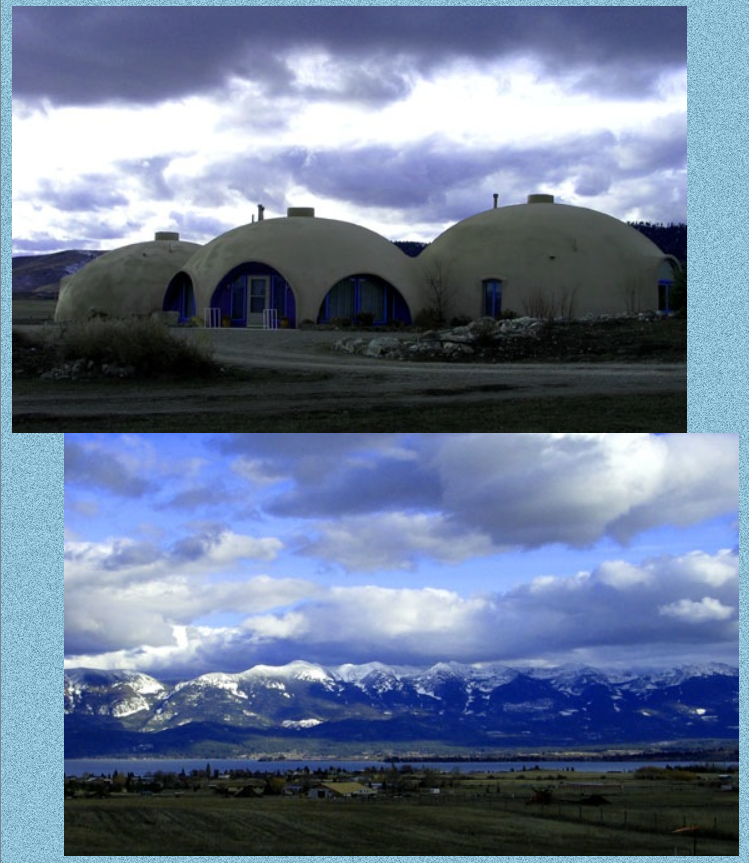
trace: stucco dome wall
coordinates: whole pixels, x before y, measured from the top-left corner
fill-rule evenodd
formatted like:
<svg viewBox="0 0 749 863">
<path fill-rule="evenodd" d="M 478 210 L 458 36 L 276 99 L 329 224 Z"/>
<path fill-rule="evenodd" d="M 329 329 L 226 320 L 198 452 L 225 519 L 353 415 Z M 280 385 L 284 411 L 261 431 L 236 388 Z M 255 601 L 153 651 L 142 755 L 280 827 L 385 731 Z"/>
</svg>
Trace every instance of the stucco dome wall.
<svg viewBox="0 0 749 863">
<path fill-rule="evenodd" d="M 198 313 L 211 304 L 212 295 L 222 278 L 240 264 L 254 262 L 270 266 L 283 276 L 295 293 L 297 320 L 315 320 L 326 294 L 341 279 L 358 274 L 378 275 L 400 291 L 414 313 L 418 290 L 418 275 L 412 261 L 393 244 L 378 234 L 360 226 L 341 221 L 317 218 L 288 217 L 260 221 L 231 230 L 207 244 L 181 268 L 191 278 L 195 294 Z"/>
<path fill-rule="evenodd" d="M 540 294 L 559 304 L 574 294 L 574 315 L 618 313 L 640 308 L 657 308 L 658 264 L 666 257 L 656 245 L 636 230 L 612 217 L 589 209 L 553 203 L 530 203 L 493 209 L 464 220 L 445 231 L 418 258 L 424 274 L 423 279 L 438 266 L 448 274 L 454 313 L 474 317 L 482 313 L 482 280 L 493 278 L 502 280 L 502 307 L 523 314 L 529 301 Z"/>
<path fill-rule="evenodd" d="M 162 310 L 165 291 L 171 279 L 191 256 L 201 248 L 198 244 L 176 240 L 156 240 L 125 246 L 102 255 L 74 274 L 62 280 L 54 320 L 60 322 L 89 318 L 93 311 L 114 317 L 147 314 Z"/>
</svg>

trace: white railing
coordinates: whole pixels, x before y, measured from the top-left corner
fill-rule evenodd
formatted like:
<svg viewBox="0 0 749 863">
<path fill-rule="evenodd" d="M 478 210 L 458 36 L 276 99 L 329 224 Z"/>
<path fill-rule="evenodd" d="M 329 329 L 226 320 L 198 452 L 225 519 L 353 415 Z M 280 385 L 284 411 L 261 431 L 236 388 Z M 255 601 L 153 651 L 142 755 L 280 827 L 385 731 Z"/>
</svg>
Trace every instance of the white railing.
<svg viewBox="0 0 749 863">
<path fill-rule="evenodd" d="M 263 330 L 276 330 L 279 328 L 278 319 L 278 313 L 276 309 L 270 309 L 266 308 L 263 312 Z"/>
<path fill-rule="evenodd" d="M 221 308 L 204 308 L 204 326 L 207 328 L 220 328 L 222 323 L 221 318 Z"/>
</svg>

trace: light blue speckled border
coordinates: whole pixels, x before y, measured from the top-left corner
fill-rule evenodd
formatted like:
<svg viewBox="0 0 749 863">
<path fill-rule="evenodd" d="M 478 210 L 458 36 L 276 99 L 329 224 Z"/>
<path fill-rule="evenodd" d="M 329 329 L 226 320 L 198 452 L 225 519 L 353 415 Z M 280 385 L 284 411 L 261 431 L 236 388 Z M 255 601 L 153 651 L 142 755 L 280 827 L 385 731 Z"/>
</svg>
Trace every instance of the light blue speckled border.
<svg viewBox="0 0 749 863">
<path fill-rule="evenodd" d="M 62 507 L 63 435 L 11 435 L 11 3 L 1 0 L 2 50 L 1 324 L 2 546 L 2 813 L 2 855 L 5 863 L 51 863 L 63 857 L 62 797 L 58 784 L 62 778 L 63 735 L 59 696 L 62 686 L 63 583 L 62 570 L 63 512 Z M 747 419 L 747 326 L 749 299 L 745 270 L 749 242 L 745 205 L 749 171 L 747 138 L 749 69 L 746 46 L 749 10 L 745 4 L 724 1 L 689 3 L 689 55 L 690 95 L 689 150 L 690 264 L 693 288 L 690 300 L 689 431 L 742 431 Z M 163 3 L 158 5 L 501 5 L 485 3 L 276 3 L 271 1 L 254 4 Z M 740 653 L 742 705 L 747 698 L 745 638 L 746 594 L 743 590 L 741 604 L 742 635 Z M 742 497 L 745 493 L 746 440 L 741 440 Z M 743 791 L 741 799 L 741 848 L 747 822 Z M 745 533 L 746 519 L 742 511 L 741 534 Z M 14 5 L 62 5 L 41 2 Z M 106 3 L 79 3 L 83 5 L 118 5 Z M 670 5 L 621 3 L 625 5 Z"/>
</svg>

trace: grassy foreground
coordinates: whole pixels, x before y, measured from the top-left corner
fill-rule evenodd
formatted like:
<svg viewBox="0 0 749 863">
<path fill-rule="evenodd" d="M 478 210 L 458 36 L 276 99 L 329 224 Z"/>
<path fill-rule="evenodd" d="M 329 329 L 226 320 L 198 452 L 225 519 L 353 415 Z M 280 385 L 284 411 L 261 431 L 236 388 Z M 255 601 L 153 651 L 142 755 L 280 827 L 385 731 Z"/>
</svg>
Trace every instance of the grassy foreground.
<svg viewBox="0 0 749 863">
<path fill-rule="evenodd" d="M 623 776 L 621 783 L 607 777 L 604 791 L 608 804 L 597 806 L 579 806 L 580 788 L 561 789 L 548 806 L 527 805 L 528 796 L 543 778 L 504 775 L 500 778 L 462 780 L 457 789 L 433 795 L 390 797 L 371 800 L 264 797 L 252 800 L 186 794 L 182 797 L 111 797 L 107 799 L 74 799 L 65 801 L 65 855 L 184 855 L 195 854 L 254 855 L 385 855 L 392 856 L 445 855 L 540 855 L 619 856 L 692 855 L 696 843 L 692 833 L 673 833 L 684 826 L 697 825 L 696 854 L 728 856 L 738 855 L 738 794 L 725 794 L 696 782 L 639 783 Z"/>
<path fill-rule="evenodd" d="M 655 395 L 640 394 L 613 396 L 506 399 L 482 402 L 415 407 L 383 406 L 361 409 L 284 410 L 279 414 L 197 409 L 189 414 L 190 431 L 199 432 L 220 430 L 224 432 L 291 432 L 400 431 L 423 432 L 446 431 L 541 432 L 620 431 L 624 432 L 647 431 L 679 432 L 687 430 L 687 393 L 672 392 Z M 68 414 L 64 416 L 42 412 L 13 417 L 13 432 L 57 432 L 61 431 L 122 432 L 183 432 L 186 424 L 184 411 L 152 413 L 144 412 L 130 415 L 104 413 L 93 415 Z M 13 384 L 21 392 L 42 389 L 39 383 Z M 57 384 L 58 393 L 65 388 Z"/>
<path fill-rule="evenodd" d="M 390 856 L 433 855 L 627 855 L 638 856 L 673 855 L 675 847 L 683 854 L 691 854 L 692 838 L 678 834 L 631 829 L 598 823 L 599 810 L 585 810 L 581 820 L 555 818 L 553 809 L 542 814 L 540 810 L 518 811 L 480 802 L 445 805 L 409 800 L 381 802 L 264 798 L 257 800 L 234 800 L 144 799 L 127 800 L 65 801 L 65 855 L 185 855 L 194 854 L 255 855 L 386 855 Z M 698 838 L 700 854 L 737 855 L 738 840 Z"/>
</svg>

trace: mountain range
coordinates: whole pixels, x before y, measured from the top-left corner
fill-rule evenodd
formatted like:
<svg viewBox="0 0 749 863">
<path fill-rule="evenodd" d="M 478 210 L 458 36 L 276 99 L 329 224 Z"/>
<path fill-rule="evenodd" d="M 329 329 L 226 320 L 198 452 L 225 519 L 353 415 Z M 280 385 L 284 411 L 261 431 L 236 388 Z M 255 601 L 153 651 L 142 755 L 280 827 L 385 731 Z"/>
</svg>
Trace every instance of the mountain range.
<svg viewBox="0 0 749 863">
<path fill-rule="evenodd" d="M 569 747 L 602 744 L 739 738 L 739 669 L 716 663 L 648 673 L 614 673 L 580 665 L 551 668 L 512 668 L 498 664 L 465 665 L 451 661 L 423 668 L 393 666 L 377 663 L 328 667 L 297 660 L 282 667 L 259 665 L 240 673 L 211 673 L 179 682 L 164 682 L 141 672 L 70 669 L 65 672 L 65 754 L 67 758 L 121 755 L 228 756 L 264 751 L 331 752 L 362 752 L 384 746 L 436 751 L 455 747 L 487 750 L 523 746 Z"/>
</svg>

